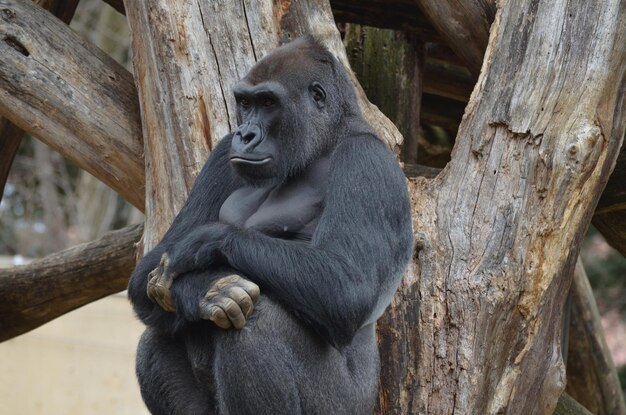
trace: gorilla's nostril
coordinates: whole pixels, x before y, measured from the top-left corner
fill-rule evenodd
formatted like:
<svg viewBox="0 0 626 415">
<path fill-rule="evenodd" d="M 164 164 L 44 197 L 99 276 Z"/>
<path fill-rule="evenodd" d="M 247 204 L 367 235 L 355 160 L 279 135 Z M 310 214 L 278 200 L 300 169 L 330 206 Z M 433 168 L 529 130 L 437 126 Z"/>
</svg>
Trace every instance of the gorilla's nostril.
<svg viewBox="0 0 626 415">
<path fill-rule="evenodd" d="M 243 143 L 246 144 L 250 143 L 255 137 L 255 134 L 253 133 L 248 133 L 244 135 L 243 134 L 242 139 Z"/>
</svg>

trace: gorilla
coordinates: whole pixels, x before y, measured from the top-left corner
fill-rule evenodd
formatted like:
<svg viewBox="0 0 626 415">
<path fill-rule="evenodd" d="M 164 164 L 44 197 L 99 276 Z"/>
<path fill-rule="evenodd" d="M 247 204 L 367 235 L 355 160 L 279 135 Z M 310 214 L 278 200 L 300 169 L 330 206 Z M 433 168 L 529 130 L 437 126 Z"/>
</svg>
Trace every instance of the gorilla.
<svg viewBox="0 0 626 415">
<path fill-rule="evenodd" d="M 136 368 L 142 397 L 153 414 L 371 414 L 376 401 L 380 366 L 374 325 L 390 302 L 413 251 L 410 210 L 405 178 L 392 152 L 374 135 L 360 113 L 352 84 L 342 64 L 314 39 L 305 36 L 280 47 L 258 62 L 234 88 L 239 127 L 219 142 L 197 178 L 185 204 L 161 242 L 138 263 L 129 283 L 129 296 L 137 315 L 147 326 L 138 346 Z"/>
</svg>

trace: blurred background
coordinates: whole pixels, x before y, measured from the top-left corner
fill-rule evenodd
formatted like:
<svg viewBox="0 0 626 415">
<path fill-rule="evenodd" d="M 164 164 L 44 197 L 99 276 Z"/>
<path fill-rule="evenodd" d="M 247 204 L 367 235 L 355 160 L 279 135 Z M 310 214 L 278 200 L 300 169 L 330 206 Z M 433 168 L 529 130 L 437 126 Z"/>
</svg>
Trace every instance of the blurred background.
<svg viewBox="0 0 626 415">
<path fill-rule="evenodd" d="M 134 376 L 134 355 L 137 342 L 143 328 L 134 316 L 124 293 L 120 293 L 78 309 L 31 332 L 0 344 L 0 414 L 146 414 Z M 96 239 L 105 232 L 143 221 L 143 215 L 106 186 L 36 140 L 27 137 L 23 141 L 10 173 L 0 204 L 0 267 L 22 264 L 76 244 Z M 622 386 L 626 386 L 626 259 L 610 247 L 595 229 L 591 228 L 587 234 L 581 255 L 599 307 L 608 345 L 619 372 Z M 81 0 L 71 27 L 132 71 L 128 30 L 125 18 L 100 0 Z M 420 163 L 441 168 L 448 160 L 455 132 L 437 126 L 423 124 L 419 138 Z M 359 67 L 353 60 L 353 66 L 372 102 L 385 109 L 390 106 L 376 101 L 377 82 L 367 82 L 368 68 Z M 343 25 L 339 28 L 345 36 L 364 36 L 365 29 Z M 387 33 L 390 40 L 394 39 L 394 31 L 368 28 Z M 352 59 L 358 59 L 353 50 L 348 49 Z M 393 120 L 395 114 L 386 114 Z"/>
</svg>

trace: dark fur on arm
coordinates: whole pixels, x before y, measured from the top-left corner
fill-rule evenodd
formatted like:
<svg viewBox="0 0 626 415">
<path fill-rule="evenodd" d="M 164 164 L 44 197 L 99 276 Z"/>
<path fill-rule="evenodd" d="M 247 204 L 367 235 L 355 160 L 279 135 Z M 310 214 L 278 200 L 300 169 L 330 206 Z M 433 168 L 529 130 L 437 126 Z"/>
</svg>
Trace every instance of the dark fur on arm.
<svg viewBox="0 0 626 415">
<path fill-rule="evenodd" d="M 380 299 L 397 287 L 403 269 L 411 254 L 412 240 L 409 202 L 405 178 L 392 154 L 372 135 L 354 137 L 339 145 L 332 156 L 326 205 L 311 244 L 274 238 L 253 230 L 233 230 L 225 239 L 220 250 L 231 266 L 245 274 L 267 294 L 287 307 L 332 344 L 338 346 L 349 344 L 357 330 L 369 321 Z M 385 306 L 392 298 L 382 298 Z"/>
<path fill-rule="evenodd" d="M 149 300 L 146 293 L 148 274 L 157 267 L 163 253 L 170 250 L 174 245 L 199 226 L 208 223 L 217 221 L 220 207 L 229 194 L 240 185 L 240 180 L 233 174 L 228 157 L 232 136 L 228 135 L 221 140 L 210 156 L 196 180 L 186 202 L 160 243 L 140 260 L 131 277 L 128 289 L 128 294 L 137 315 L 145 324 L 161 331 L 172 332 L 184 323 L 184 312 L 197 313 L 197 299 L 206 292 L 208 281 L 189 275 L 182 275 L 177 278 L 171 289 L 178 310 L 184 311 L 173 313 L 164 311 L 161 307 Z M 192 314 L 191 318 L 197 317 Z"/>
</svg>

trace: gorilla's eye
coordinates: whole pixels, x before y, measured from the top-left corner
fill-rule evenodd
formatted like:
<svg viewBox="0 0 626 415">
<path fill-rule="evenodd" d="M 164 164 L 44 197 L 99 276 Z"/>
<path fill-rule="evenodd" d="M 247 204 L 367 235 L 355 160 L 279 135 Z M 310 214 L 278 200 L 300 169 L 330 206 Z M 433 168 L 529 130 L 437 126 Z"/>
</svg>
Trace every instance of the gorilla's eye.
<svg viewBox="0 0 626 415">
<path fill-rule="evenodd" d="M 320 109 L 324 107 L 326 98 L 326 92 L 322 86 L 319 82 L 313 82 L 309 87 L 310 94 L 316 104 Z"/>
<path fill-rule="evenodd" d="M 275 101 L 273 99 L 269 98 L 265 98 L 263 101 L 263 105 L 266 107 L 270 107 L 274 105 L 275 103 Z"/>
<path fill-rule="evenodd" d="M 246 98 L 242 98 L 240 101 L 241 106 L 245 108 L 247 108 L 251 105 L 249 100 Z"/>
</svg>

